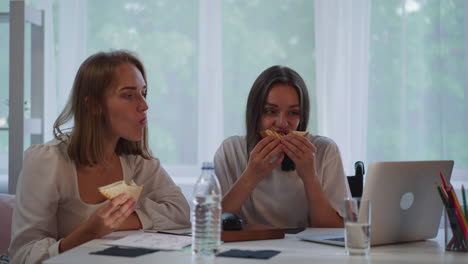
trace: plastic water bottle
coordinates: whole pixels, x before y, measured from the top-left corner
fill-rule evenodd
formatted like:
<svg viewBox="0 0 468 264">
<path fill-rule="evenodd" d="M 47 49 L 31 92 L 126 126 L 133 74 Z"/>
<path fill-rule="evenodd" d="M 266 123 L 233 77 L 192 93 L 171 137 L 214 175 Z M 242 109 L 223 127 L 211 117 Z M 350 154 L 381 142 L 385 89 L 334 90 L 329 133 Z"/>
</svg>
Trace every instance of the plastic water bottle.
<svg viewBox="0 0 468 264">
<path fill-rule="evenodd" d="M 212 256 L 217 253 L 221 243 L 220 237 L 221 231 L 221 200 L 222 198 L 220 185 L 215 175 L 213 162 L 203 162 L 202 171 L 201 175 L 195 185 L 193 195 L 194 209 L 192 215 L 192 253 L 196 255 Z"/>
</svg>

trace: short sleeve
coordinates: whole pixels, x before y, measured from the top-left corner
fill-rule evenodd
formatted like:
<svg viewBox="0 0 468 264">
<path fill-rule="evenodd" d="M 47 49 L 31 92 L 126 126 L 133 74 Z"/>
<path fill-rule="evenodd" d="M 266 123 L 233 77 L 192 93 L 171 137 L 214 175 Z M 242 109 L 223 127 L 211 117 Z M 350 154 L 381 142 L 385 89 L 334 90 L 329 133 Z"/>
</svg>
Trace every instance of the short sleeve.
<svg viewBox="0 0 468 264">
<path fill-rule="evenodd" d="M 332 207 L 343 217 L 343 213 L 342 202 L 345 198 L 350 196 L 350 193 L 345 174 L 339 149 L 335 142 L 329 139 L 329 143 L 326 148 L 324 153 L 322 169 L 322 187 Z"/>
<path fill-rule="evenodd" d="M 217 177 L 221 188 L 223 196 L 224 195 L 228 192 L 230 188 L 233 184 L 229 177 L 228 176 L 229 174 L 228 165 L 226 162 L 226 157 L 225 153 L 224 148 L 225 143 L 223 143 L 217 150 L 215 154 L 214 159 L 215 173 Z"/>
<path fill-rule="evenodd" d="M 55 175 L 57 174 L 56 168 L 59 161 L 59 155 L 57 151 L 53 146 L 43 145 L 34 145 L 24 152 L 24 156 L 23 167 L 18 179 L 16 198 L 16 206 L 13 213 L 12 228 L 12 238 L 9 250 L 12 263 L 40 263 L 41 261 L 58 254 L 58 247 L 59 243 L 57 240 L 58 233 L 57 228 L 57 218 L 56 214 L 59 201 L 59 194 Z"/>
<path fill-rule="evenodd" d="M 227 193 L 237 180 L 239 176 L 243 173 L 246 167 L 248 158 L 246 149 L 245 138 L 238 136 L 233 136 L 224 140 L 223 142 L 217 150 L 214 157 L 215 173 L 217 177 L 221 187 L 223 196 Z"/>
</svg>

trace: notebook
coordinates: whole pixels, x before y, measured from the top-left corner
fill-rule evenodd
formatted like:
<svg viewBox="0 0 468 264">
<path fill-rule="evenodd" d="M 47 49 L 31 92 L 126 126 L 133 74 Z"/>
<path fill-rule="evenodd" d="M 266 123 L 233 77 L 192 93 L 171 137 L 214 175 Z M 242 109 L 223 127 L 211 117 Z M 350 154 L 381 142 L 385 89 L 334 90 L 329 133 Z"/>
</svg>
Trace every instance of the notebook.
<svg viewBox="0 0 468 264">
<path fill-rule="evenodd" d="M 442 184 L 438 173 L 442 171 L 447 181 L 450 179 L 454 163 L 451 159 L 446 161 L 416 161 L 394 162 L 380 162 L 370 163 L 362 197 L 363 200 L 372 200 L 371 245 L 379 245 L 422 240 L 434 238 L 437 234 L 442 214 L 443 205 L 436 189 L 436 184 Z M 344 233 L 332 234 L 306 236 L 298 236 L 301 240 L 344 246 Z"/>
</svg>

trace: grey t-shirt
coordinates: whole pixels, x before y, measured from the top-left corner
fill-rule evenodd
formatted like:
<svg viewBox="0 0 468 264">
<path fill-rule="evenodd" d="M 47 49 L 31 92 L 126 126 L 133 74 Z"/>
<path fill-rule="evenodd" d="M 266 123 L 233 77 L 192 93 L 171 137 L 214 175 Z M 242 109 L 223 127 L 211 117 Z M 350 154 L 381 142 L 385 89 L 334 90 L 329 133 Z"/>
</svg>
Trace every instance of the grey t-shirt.
<svg viewBox="0 0 468 264">
<path fill-rule="evenodd" d="M 308 214 L 308 204 L 302 180 L 295 171 L 283 172 L 279 166 L 258 184 L 250 196 L 244 203 L 240 211 L 240 215 L 246 223 L 265 224 L 281 227 L 309 227 Z M 314 162 L 318 179 L 332 207 L 342 216 L 342 204 L 344 198 L 351 195 L 347 183 L 339 150 L 335 142 L 327 137 L 308 135 L 308 138 L 317 149 Z M 214 160 L 216 173 L 222 189 L 223 195 L 231 188 L 247 167 L 248 159 L 245 136 L 232 136 L 225 140 L 216 152 Z"/>
</svg>

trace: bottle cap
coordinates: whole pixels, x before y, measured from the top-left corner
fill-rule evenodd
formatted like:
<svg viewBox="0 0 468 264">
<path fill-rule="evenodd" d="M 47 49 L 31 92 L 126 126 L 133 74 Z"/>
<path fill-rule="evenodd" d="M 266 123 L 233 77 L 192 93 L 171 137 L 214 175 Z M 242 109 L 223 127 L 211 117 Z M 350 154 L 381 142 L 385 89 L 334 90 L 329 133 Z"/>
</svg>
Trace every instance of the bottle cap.
<svg viewBox="0 0 468 264">
<path fill-rule="evenodd" d="M 214 163 L 210 161 L 206 161 L 202 163 L 202 169 L 214 169 Z"/>
</svg>

